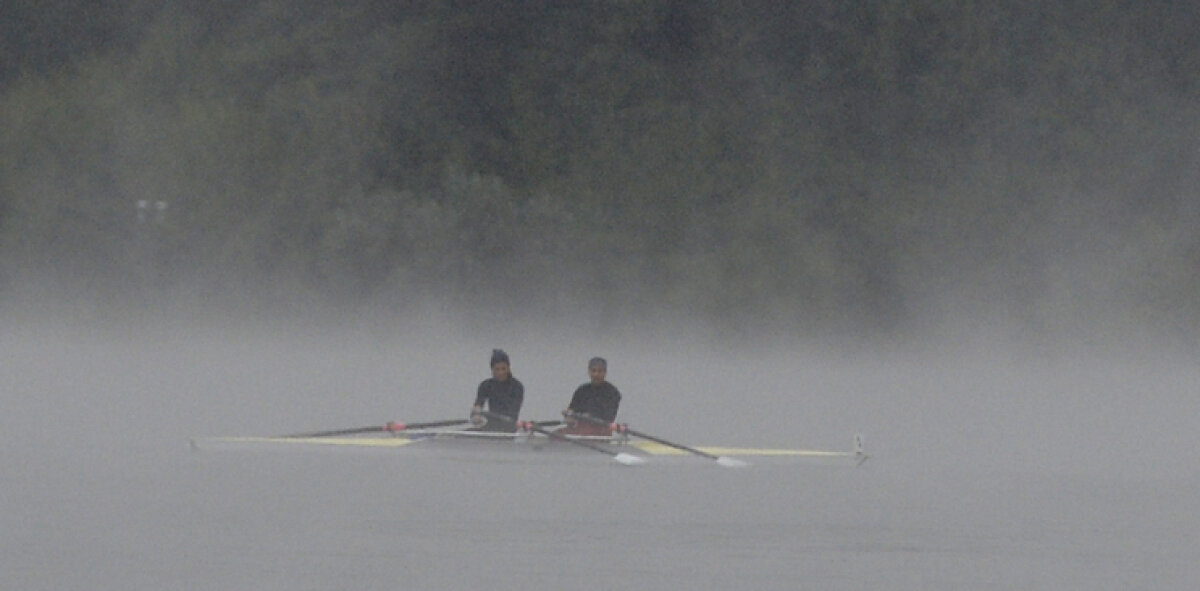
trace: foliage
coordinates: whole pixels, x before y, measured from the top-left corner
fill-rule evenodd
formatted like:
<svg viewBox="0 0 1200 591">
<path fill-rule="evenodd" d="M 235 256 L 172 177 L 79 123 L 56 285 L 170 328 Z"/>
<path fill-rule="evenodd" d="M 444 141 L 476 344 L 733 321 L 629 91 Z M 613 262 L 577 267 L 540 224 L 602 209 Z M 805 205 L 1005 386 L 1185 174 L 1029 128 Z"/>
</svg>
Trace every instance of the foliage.
<svg viewBox="0 0 1200 591">
<path fill-rule="evenodd" d="M 1200 46 L 1188 27 L 1198 9 L 1170 3 L 878 0 L 854 3 L 648 2 L 330 2 L 128 3 L 121 9 L 61 0 L 4 4 L 0 80 L 0 290 L 15 293 L 45 285 L 66 299 L 128 297 L 249 298 L 271 303 L 301 300 L 397 305 L 433 297 L 469 309 L 530 315 L 587 313 L 634 321 L 671 313 L 735 329 L 894 331 L 954 309 L 971 316 L 999 315 L 1035 328 L 1080 321 L 1117 306 L 1134 322 L 1169 323 L 1199 315 L 1194 196 L 1197 108 L 1188 99 L 1197 87 Z M 139 218 L 138 202 L 165 208 Z M 62 20 L 71 9 L 87 19 Z"/>
</svg>

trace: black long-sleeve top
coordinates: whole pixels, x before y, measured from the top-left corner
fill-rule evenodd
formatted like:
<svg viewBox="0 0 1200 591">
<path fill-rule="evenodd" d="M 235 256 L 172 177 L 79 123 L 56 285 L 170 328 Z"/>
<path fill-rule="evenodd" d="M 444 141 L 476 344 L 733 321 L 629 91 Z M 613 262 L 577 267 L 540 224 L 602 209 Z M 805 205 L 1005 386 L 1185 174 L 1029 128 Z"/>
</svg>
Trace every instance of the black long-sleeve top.
<svg viewBox="0 0 1200 591">
<path fill-rule="evenodd" d="M 490 377 L 479 385 L 474 406 L 483 407 L 486 401 L 486 410 L 515 420 L 519 418 L 519 413 L 523 402 L 524 390 L 523 384 L 514 377 L 510 376 L 506 381 L 500 381 Z M 515 430 L 515 425 L 510 424 L 499 421 L 493 421 L 494 424 L 489 423 L 488 430 Z"/>
<path fill-rule="evenodd" d="M 585 413 L 595 418 L 608 422 L 615 421 L 621 399 L 621 395 L 615 386 L 606 381 L 598 383 L 588 382 L 578 387 L 574 393 L 568 408 L 577 413 Z"/>
</svg>

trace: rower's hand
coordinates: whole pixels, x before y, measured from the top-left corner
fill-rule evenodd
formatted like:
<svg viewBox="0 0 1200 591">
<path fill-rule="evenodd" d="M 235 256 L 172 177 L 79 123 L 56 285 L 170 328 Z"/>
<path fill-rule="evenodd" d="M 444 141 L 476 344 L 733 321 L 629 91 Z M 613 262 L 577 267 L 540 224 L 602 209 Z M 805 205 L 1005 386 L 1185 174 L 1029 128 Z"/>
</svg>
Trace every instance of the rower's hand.
<svg viewBox="0 0 1200 591">
<path fill-rule="evenodd" d="M 562 414 L 564 418 L 564 422 L 568 425 L 572 426 L 576 424 L 575 414 L 573 410 L 568 408 L 563 410 Z"/>
<path fill-rule="evenodd" d="M 479 407 L 472 407 L 469 419 L 471 423 L 477 427 L 481 427 L 485 425 L 487 421 L 486 417 L 482 413 L 482 409 Z"/>
</svg>

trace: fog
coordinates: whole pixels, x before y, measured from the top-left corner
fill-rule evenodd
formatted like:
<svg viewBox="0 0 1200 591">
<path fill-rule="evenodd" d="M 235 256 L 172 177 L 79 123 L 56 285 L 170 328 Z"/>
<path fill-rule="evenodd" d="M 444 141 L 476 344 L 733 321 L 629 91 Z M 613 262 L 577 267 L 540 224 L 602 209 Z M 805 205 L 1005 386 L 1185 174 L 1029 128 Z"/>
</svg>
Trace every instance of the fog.
<svg viewBox="0 0 1200 591">
<path fill-rule="evenodd" d="M 800 582 L 826 588 L 954 589 L 959 588 L 1095 589 L 1186 588 L 1200 581 L 1196 563 L 1200 439 L 1194 429 L 1200 373 L 1189 359 L 1170 354 L 1033 356 L 1001 348 L 847 350 L 800 343 L 729 347 L 664 331 L 592 337 L 584 330 L 524 326 L 476 331 L 439 321 L 232 323 L 124 327 L 11 322 L 0 343 L 4 367 L 0 566 L 11 589 L 297 588 L 416 586 L 513 589 L 578 582 L 633 589 L 659 587 L 790 589 Z M 644 431 L 686 443 L 850 449 L 852 434 L 862 433 L 872 458 L 864 464 L 760 461 L 745 469 L 727 469 L 699 458 L 652 458 L 647 465 L 623 468 L 601 455 L 410 448 L 376 451 L 242 448 L 192 450 L 191 437 L 257 435 L 465 416 L 493 346 L 506 348 L 527 391 L 524 418 L 553 418 L 585 376 L 586 358 L 599 354 L 610 359 L 609 379 L 624 393 L 619 419 Z"/>
<path fill-rule="evenodd" d="M 219 5 L 145 0 L 108 8 L 66 0 L 54 5 L 6 3 L 1 9 L 0 109 L 0 294 L 58 317 L 70 305 L 89 322 L 166 307 L 204 323 L 213 314 L 332 314 L 377 309 L 487 321 L 500 316 L 553 324 L 679 326 L 759 343 L 765 338 L 876 339 L 995 337 L 1121 345 L 1127 338 L 1196 342 L 1198 130 L 1193 6 L 1066 6 L 1005 2 L 979 7 L 888 0 L 879 4 L 763 6 L 714 2 L 587 3 L 555 6 L 513 0 L 432 5 L 246 2 Z"/>
<path fill-rule="evenodd" d="M 1174 5 L 887 2 L 786 5 L 711 2 L 342 4 L 135 2 L 116 7 L 66 1 L 0 4 L 0 454 L 0 587 L 16 589 L 239 589 L 600 587 L 604 588 L 1177 589 L 1199 584 L 1198 344 L 1200 224 L 1195 6 Z M 365 450 L 192 449 L 192 438 L 281 433 L 465 417 L 493 347 L 505 348 L 526 388 L 525 419 L 555 418 L 597 354 L 624 395 L 619 420 L 680 443 L 846 450 L 860 433 L 872 458 L 864 464 L 763 460 L 734 471 L 696 457 L 662 458 L 628 469 L 599 454 L 432 448 Z"/>
</svg>

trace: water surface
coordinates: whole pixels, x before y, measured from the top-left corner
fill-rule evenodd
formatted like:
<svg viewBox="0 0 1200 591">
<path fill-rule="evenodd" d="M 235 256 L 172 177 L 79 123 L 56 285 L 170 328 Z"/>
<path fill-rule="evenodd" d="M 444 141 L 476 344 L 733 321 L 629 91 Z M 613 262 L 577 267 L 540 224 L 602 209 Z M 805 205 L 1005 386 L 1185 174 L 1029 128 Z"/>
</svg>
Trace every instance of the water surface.
<svg viewBox="0 0 1200 591">
<path fill-rule="evenodd" d="M 619 466 L 600 453 L 429 453 L 413 448 L 390 450 L 229 449 L 192 451 L 188 438 L 205 435 L 264 434 L 409 420 L 452 418 L 465 413 L 476 383 L 485 378 L 490 344 L 462 338 L 388 339 L 341 333 L 204 332 L 190 335 L 28 331 L 5 337 L 0 500 L 0 568 L 10 589 L 281 589 L 380 588 L 841 589 L 1182 589 L 1200 584 L 1200 488 L 1197 369 L 1179 362 L 1105 358 L 1042 361 L 934 356 L 822 356 L 788 347 L 738 354 L 686 344 L 524 342 L 505 344 L 528 391 L 526 418 L 552 417 L 585 376 L 583 361 L 594 352 L 610 358 L 610 378 L 625 394 L 621 417 L 637 428 L 690 443 L 849 449 L 853 432 L 864 433 L 873 458 L 859 469 L 848 463 L 759 462 L 747 469 L 728 469 L 699 458 L 666 458 L 635 468 Z"/>
</svg>

